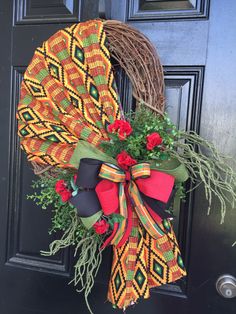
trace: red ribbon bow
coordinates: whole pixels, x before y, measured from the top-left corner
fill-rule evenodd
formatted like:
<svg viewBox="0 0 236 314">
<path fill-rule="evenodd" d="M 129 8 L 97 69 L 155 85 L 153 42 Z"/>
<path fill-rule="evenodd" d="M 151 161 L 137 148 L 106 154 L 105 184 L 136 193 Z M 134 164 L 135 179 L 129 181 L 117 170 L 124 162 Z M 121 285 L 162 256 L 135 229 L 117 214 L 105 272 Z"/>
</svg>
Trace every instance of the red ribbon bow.
<svg viewBox="0 0 236 314">
<path fill-rule="evenodd" d="M 132 227 L 132 207 L 133 207 L 142 224 L 146 230 L 153 238 L 158 238 L 164 235 L 164 232 L 160 226 L 163 217 L 171 217 L 163 211 L 159 216 L 153 209 L 153 206 L 159 208 L 161 204 L 167 204 L 173 190 L 174 184 L 174 177 L 168 174 L 155 170 L 150 170 L 150 163 L 141 163 L 131 167 L 129 172 L 125 172 L 114 165 L 108 164 L 103 164 L 100 170 L 99 177 L 103 179 L 98 184 L 96 187 L 96 192 L 100 202 L 103 211 L 105 215 L 110 215 L 114 213 L 120 213 L 125 219 L 120 223 L 115 223 L 114 228 L 112 233 L 104 243 L 104 247 L 110 243 L 115 245 L 118 247 L 122 246 L 129 237 Z"/>
</svg>

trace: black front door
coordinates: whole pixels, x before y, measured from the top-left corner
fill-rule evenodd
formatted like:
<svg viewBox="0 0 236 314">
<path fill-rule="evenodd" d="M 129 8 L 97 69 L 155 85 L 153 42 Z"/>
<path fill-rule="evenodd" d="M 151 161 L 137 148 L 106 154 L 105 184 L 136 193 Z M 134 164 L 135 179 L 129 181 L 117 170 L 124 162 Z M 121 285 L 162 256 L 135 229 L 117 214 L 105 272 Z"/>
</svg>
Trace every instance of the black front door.
<svg viewBox="0 0 236 314">
<path fill-rule="evenodd" d="M 234 39 L 236 4 L 234 0 L 221 1 L 213 0 L 158 1 L 140 0 L 110 0 L 106 1 L 78 0 L 61 1 L 47 0 L 13 0 L 0 2 L 0 36 L 1 40 L 0 59 L 0 88 L 1 92 L 0 105 L 0 131 L 2 150 L 0 157 L 1 172 L 0 233 L 0 314 L 83 314 L 88 313 L 82 296 L 75 292 L 74 287 L 66 285 L 73 271 L 73 262 L 69 250 L 52 258 L 41 257 L 39 251 L 47 248 L 53 237 L 48 236 L 47 231 L 50 224 L 50 211 L 43 211 L 25 198 L 31 191 L 30 187 L 33 174 L 25 157 L 20 151 L 16 131 L 15 113 L 19 97 L 20 82 L 25 69 L 31 58 L 36 47 L 58 30 L 65 27 L 69 24 L 96 17 L 100 15 L 127 22 L 146 34 L 157 48 L 165 71 L 167 110 L 180 129 L 195 130 L 215 144 L 221 152 L 232 156 L 236 155 L 235 113 L 234 104 L 236 98 L 235 85 L 235 59 L 236 43 Z M 139 314 L 146 312 L 150 314 L 182 313 L 187 314 L 232 314 L 236 312 L 236 298 L 222 298 L 216 291 L 215 284 L 218 277 L 227 273 L 236 276 L 235 266 L 236 258 L 235 247 L 231 246 L 235 239 L 236 212 L 228 209 L 224 224 L 220 225 L 220 214 L 217 203 L 213 204 L 212 213 L 207 217 L 207 206 L 202 192 L 199 188 L 182 206 L 180 212 L 176 214 L 175 227 L 188 271 L 188 277 L 175 284 L 162 287 L 153 291 L 151 298 L 147 301 L 141 301 L 127 312 Z M 101 270 L 98 276 L 96 285 L 90 299 L 95 314 L 104 313 L 110 314 L 114 311 L 106 299 L 106 292 L 111 260 L 111 253 L 109 249 L 105 252 Z M 123 79 L 121 94 L 124 106 L 131 102 L 128 81 Z"/>
</svg>

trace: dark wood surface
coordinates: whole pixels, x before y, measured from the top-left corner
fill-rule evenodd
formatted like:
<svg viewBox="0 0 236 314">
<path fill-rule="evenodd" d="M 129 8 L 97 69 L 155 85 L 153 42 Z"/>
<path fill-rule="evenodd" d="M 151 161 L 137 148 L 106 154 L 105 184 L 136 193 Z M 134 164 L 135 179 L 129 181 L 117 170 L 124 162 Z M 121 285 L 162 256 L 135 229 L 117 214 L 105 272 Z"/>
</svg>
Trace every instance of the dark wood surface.
<svg viewBox="0 0 236 314">
<path fill-rule="evenodd" d="M 25 198 L 31 191 L 30 185 L 33 177 L 33 173 L 19 147 L 16 131 L 15 113 L 19 96 L 20 81 L 35 49 L 56 31 L 72 23 L 100 16 L 116 19 L 129 23 L 147 35 L 157 48 L 165 70 L 167 110 L 180 129 L 199 131 L 201 135 L 214 142 L 220 152 L 236 157 L 235 106 L 236 93 L 235 84 L 236 62 L 235 21 L 236 5 L 235 0 L 228 0 L 223 3 L 217 0 L 185 1 L 112 0 L 99 1 L 86 0 L 80 1 L 13 0 L 0 2 L 0 36 L 1 40 L 0 59 L 0 131 L 2 150 L 0 157 L 1 172 L 0 193 L 0 314 L 83 314 L 88 313 L 82 296 L 76 293 L 73 287 L 66 285 L 73 272 L 73 259 L 69 250 L 52 258 L 40 257 L 39 250 L 47 248 L 53 238 L 48 236 L 47 231 L 50 224 L 50 211 L 43 211 Z M 174 225 L 180 244 L 188 271 L 188 277 L 175 284 L 162 287 L 154 290 L 150 300 L 141 302 L 128 312 L 137 314 L 147 312 L 151 314 L 181 313 L 186 314 L 236 314 L 236 299 L 225 299 L 216 294 L 215 283 L 220 274 L 229 273 L 236 276 L 236 252 L 231 246 L 235 239 L 236 211 L 228 211 L 224 224 L 220 226 L 220 216 L 218 205 L 214 203 L 211 215 L 207 216 L 207 206 L 200 188 L 182 206 L 180 212 L 176 214 Z M 111 252 L 109 248 L 105 253 L 101 270 L 98 276 L 96 285 L 90 299 L 95 313 L 113 313 L 112 307 L 106 300 L 106 293 L 111 261 Z M 117 79 L 124 107 L 129 108 L 132 104 L 130 86 L 122 71 L 117 71 Z"/>
</svg>

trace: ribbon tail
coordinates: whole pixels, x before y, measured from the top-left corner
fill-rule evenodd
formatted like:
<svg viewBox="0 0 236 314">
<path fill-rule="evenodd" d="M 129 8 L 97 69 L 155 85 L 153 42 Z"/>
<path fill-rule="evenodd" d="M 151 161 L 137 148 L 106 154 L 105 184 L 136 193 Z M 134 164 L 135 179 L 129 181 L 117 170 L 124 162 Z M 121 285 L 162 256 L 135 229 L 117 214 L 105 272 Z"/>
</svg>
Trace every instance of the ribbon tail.
<svg viewBox="0 0 236 314">
<path fill-rule="evenodd" d="M 118 245 L 125 233 L 128 215 L 126 197 L 125 192 L 124 183 L 120 183 L 119 186 L 119 204 L 120 214 L 123 218 L 124 217 L 123 221 L 119 223 L 119 227 L 115 236 L 111 243 L 112 244 L 116 246 Z"/>
<path fill-rule="evenodd" d="M 167 203 L 162 202 L 158 200 L 147 196 L 141 192 L 139 192 L 145 204 L 147 204 L 149 208 L 150 208 L 159 216 L 163 219 L 172 218 L 174 216 L 166 211 L 170 206 L 173 201 L 176 191 L 173 189 L 167 202 Z"/>
<path fill-rule="evenodd" d="M 157 224 L 161 224 L 163 220 L 163 218 L 159 216 L 156 212 L 152 210 L 152 208 L 147 205 L 149 204 L 145 204 L 145 206 L 150 214 L 151 216 Z"/>
<path fill-rule="evenodd" d="M 113 231 L 112 232 L 110 236 L 106 239 L 101 247 L 101 251 L 102 250 L 108 246 L 111 242 L 115 236 L 119 226 L 119 223 L 114 223 Z"/>
<path fill-rule="evenodd" d="M 129 187 L 129 193 L 134 206 L 136 212 L 143 226 L 146 230 L 153 238 L 157 239 L 165 235 L 165 233 L 159 225 L 153 218 L 149 213 L 146 207 L 145 207 L 136 185 L 132 180 Z"/>
<path fill-rule="evenodd" d="M 127 220 L 126 229 L 124 234 L 122 238 L 119 243 L 118 242 L 117 248 L 120 248 L 128 239 L 131 233 L 133 225 L 132 222 L 132 207 L 130 199 L 127 188 L 125 188 L 126 199 L 127 203 L 127 212 L 128 216 Z"/>
</svg>

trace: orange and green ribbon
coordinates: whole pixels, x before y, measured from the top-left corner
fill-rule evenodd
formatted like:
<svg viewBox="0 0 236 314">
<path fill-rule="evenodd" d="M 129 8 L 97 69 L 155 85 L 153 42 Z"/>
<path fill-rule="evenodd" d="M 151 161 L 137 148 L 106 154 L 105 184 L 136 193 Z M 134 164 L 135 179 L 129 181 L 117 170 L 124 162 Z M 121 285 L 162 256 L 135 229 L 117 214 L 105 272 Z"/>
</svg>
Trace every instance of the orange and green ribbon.
<svg viewBox="0 0 236 314">
<path fill-rule="evenodd" d="M 150 164 L 143 162 L 135 165 L 130 168 L 130 171 L 125 171 L 113 164 L 103 163 L 100 170 L 99 177 L 104 179 L 98 183 L 96 190 L 102 209 L 105 214 L 119 211 L 119 214 L 125 218 L 120 224 L 118 229 L 110 243 L 118 246 L 125 233 L 128 215 L 127 210 L 127 196 L 129 197 L 136 213 L 140 221 L 148 233 L 154 238 L 158 238 L 163 236 L 164 232 L 160 225 L 161 220 L 157 221 L 155 213 L 153 211 L 144 201 L 143 197 L 145 194 L 145 199 L 148 198 L 157 202 L 167 203 L 174 186 L 174 177 L 165 173 L 150 169 Z M 113 187 L 118 184 L 118 195 L 116 192 L 117 190 Z"/>
</svg>

